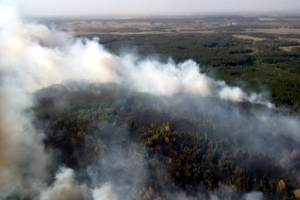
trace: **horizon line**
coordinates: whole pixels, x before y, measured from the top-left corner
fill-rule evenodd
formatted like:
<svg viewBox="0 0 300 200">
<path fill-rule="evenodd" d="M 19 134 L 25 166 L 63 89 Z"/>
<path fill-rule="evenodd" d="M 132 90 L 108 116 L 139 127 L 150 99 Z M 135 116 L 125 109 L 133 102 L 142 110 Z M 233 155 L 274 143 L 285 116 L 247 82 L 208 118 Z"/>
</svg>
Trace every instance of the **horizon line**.
<svg viewBox="0 0 300 200">
<path fill-rule="evenodd" d="M 296 9 L 294 10 L 289 10 L 267 11 L 228 11 L 212 12 L 190 13 L 151 13 L 143 14 L 145 13 L 135 14 L 73 14 L 64 14 L 42 15 L 21 15 L 22 17 L 27 18 L 58 18 L 56 19 L 65 18 L 107 18 L 133 18 L 150 18 L 161 17 L 165 18 L 174 17 L 178 17 L 182 18 L 187 17 L 195 17 L 216 16 L 228 16 L 232 15 L 245 16 L 252 15 L 259 16 L 257 15 L 264 16 L 269 16 L 271 17 L 275 15 L 284 16 L 300 16 L 300 9 Z"/>
</svg>

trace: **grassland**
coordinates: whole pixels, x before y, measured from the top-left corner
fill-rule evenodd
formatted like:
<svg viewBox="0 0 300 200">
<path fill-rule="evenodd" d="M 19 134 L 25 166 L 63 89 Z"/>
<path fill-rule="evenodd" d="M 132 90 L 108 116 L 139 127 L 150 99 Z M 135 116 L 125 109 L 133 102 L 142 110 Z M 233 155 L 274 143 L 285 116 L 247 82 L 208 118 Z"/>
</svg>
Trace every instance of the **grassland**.
<svg viewBox="0 0 300 200">
<path fill-rule="evenodd" d="M 265 40 L 265 38 L 253 37 L 254 36 L 244 35 L 231 35 L 235 38 L 240 39 L 251 40 L 256 41 L 260 41 Z"/>
</svg>

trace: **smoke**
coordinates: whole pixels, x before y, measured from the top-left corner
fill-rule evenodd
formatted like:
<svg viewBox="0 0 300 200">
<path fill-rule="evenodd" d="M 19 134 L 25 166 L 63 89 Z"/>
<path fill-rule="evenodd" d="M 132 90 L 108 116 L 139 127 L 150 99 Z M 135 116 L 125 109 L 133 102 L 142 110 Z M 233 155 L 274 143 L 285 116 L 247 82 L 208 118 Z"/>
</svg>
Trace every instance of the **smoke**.
<svg viewBox="0 0 300 200">
<path fill-rule="evenodd" d="M 18 76 L 20 82 L 26 91 L 35 91 L 44 87 L 67 80 L 85 80 L 91 82 L 98 82 L 103 83 L 112 82 L 126 85 L 131 88 L 137 91 L 158 95 L 173 95 L 178 93 L 187 92 L 199 94 L 201 96 L 212 96 L 225 100 L 237 102 L 247 102 L 267 104 L 269 102 L 262 102 L 259 95 L 248 95 L 239 88 L 229 86 L 223 82 L 214 80 L 199 72 L 199 66 L 194 61 L 190 60 L 177 64 L 170 60 L 166 64 L 153 59 L 140 60 L 137 56 L 133 55 L 116 56 L 107 51 L 99 44 L 97 39 L 92 40 L 80 39 L 75 39 L 63 33 L 56 31 L 52 31 L 40 24 L 24 24 L 18 17 L 15 12 L 10 9 L 2 9 L 1 16 L 8 16 L 1 19 L 1 47 L 6 50 L 1 53 L 1 65 L 3 70 L 14 71 L 14 76 Z"/>
<path fill-rule="evenodd" d="M 84 200 L 91 199 L 90 197 L 90 193 L 88 189 L 85 185 L 76 185 L 74 178 L 74 171 L 71 169 L 66 168 L 62 168 L 55 177 L 55 181 L 52 186 L 51 186 L 43 191 L 42 191 L 39 199 L 42 200 Z"/>
<path fill-rule="evenodd" d="M 113 200 L 124 199 L 133 199 L 137 194 L 138 189 L 143 186 L 147 175 L 147 171 L 141 160 L 137 160 L 137 157 L 130 157 L 120 149 L 107 157 L 100 160 L 101 163 L 91 167 L 91 172 L 95 173 L 99 165 L 103 167 L 91 187 L 76 182 L 76 175 L 72 169 L 62 168 L 56 174 L 53 182 L 49 168 L 52 162 L 52 156 L 47 153 L 43 144 L 43 133 L 35 129 L 33 125 L 35 116 L 28 110 L 36 104 L 33 93 L 43 88 L 66 81 L 85 81 L 91 83 L 114 83 L 128 88 L 134 91 L 158 96 L 171 97 L 178 94 L 191 94 L 204 98 L 208 97 L 222 101 L 239 102 L 245 102 L 264 105 L 270 108 L 274 106 L 257 93 L 248 94 L 238 87 L 231 87 L 224 82 L 210 78 L 200 71 L 199 65 L 191 60 L 177 64 L 170 59 L 167 63 L 150 58 L 141 60 L 137 55 L 129 54 L 120 56 L 110 53 L 99 43 L 98 39 L 91 40 L 74 38 L 70 35 L 56 30 L 51 30 L 44 25 L 33 23 L 24 23 L 13 8 L 0 7 L 0 100 L 0 198 L 4 199 L 12 194 L 30 198 L 37 198 L 41 200 L 62 199 L 91 199 L 98 200 L 109 199 Z M 287 131 L 296 138 L 299 129 L 296 120 L 286 120 L 296 129 Z M 246 200 L 263 198 L 261 193 L 253 193 L 244 195 Z M 213 194 L 209 199 L 219 199 L 220 194 Z M 184 195 L 179 199 L 190 199 Z M 90 178 L 96 175 L 90 173 Z M 263 120 L 272 120 L 268 117 Z M 115 178 L 117 172 L 121 173 Z"/>
<path fill-rule="evenodd" d="M 264 197 L 262 193 L 260 192 L 250 192 L 252 193 L 245 194 L 243 198 L 245 199 L 243 200 L 255 200 L 253 199 L 260 200 L 264 200 Z"/>
<path fill-rule="evenodd" d="M 118 199 L 115 194 L 113 190 L 113 186 L 110 184 L 106 184 L 102 186 L 102 187 L 94 189 L 93 192 L 93 199 L 96 200 L 118 200 Z"/>
</svg>

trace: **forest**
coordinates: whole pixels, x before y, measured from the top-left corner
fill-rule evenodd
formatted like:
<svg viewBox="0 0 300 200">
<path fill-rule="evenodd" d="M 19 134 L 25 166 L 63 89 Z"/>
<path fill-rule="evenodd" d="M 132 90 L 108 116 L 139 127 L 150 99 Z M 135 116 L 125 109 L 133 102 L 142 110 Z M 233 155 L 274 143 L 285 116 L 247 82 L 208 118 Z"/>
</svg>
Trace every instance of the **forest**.
<svg viewBox="0 0 300 200">
<path fill-rule="evenodd" d="M 41 17 L 25 16 L 7 2 L 8 6 L 0 7 L 0 159 L 0 200 L 9 200 L 266 200 L 300 200 L 300 16 L 296 13 L 281 13 L 266 15 L 251 13 L 241 15 L 237 13 L 137 17 L 115 16 L 75 16 L 66 14 Z M 77 3 L 70 2 L 75 8 Z"/>
<path fill-rule="evenodd" d="M 283 46 L 295 46 L 300 44 L 287 38 L 285 40 L 271 39 L 260 41 L 244 40 L 233 38 L 232 33 L 224 32 L 219 32 L 214 34 L 187 34 L 165 35 L 121 35 L 116 36 L 106 35 L 99 35 L 100 43 L 103 44 L 110 50 L 117 53 L 122 53 L 122 51 L 128 51 L 128 47 L 134 47 L 134 50 L 144 56 L 149 56 L 160 57 L 163 61 L 170 57 L 177 62 L 181 62 L 188 59 L 192 59 L 199 63 L 201 71 L 213 77 L 227 82 L 233 85 L 240 85 L 248 91 L 263 92 L 269 93 L 270 98 L 276 105 L 290 109 L 294 112 L 299 112 L 300 104 L 300 58 L 299 47 L 294 49 L 290 53 L 279 49 Z M 255 36 L 271 37 L 267 34 L 252 34 Z M 296 34 L 291 37 L 299 37 Z M 277 35 L 270 34 L 274 37 Z"/>
<path fill-rule="evenodd" d="M 163 200 L 174 199 L 251 199 L 246 196 L 256 191 L 257 199 L 300 199 L 299 175 L 300 165 L 299 141 L 295 135 L 299 134 L 297 128 L 293 129 L 293 123 L 299 122 L 300 102 L 300 61 L 299 40 L 300 34 L 292 31 L 297 29 L 297 19 L 281 18 L 264 21 L 249 17 L 227 17 L 179 19 L 163 19 L 99 20 L 85 20 L 74 23 L 77 38 L 99 38 L 98 42 L 110 51 L 118 55 L 135 54 L 141 59 L 153 59 L 167 63 L 171 58 L 176 64 L 192 58 L 200 67 L 200 71 L 217 80 L 223 80 L 231 86 L 239 86 L 248 93 L 255 92 L 260 93 L 276 105 L 272 111 L 264 106 L 245 102 L 235 103 L 223 101 L 212 97 L 204 98 L 190 94 L 178 94 L 170 97 L 158 96 L 132 90 L 117 84 L 94 84 L 78 82 L 68 82 L 42 89 L 34 94 L 38 101 L 31 111 L 36 117 L 35 125 L 37 129 L 46 130 L 44 142 L 47 152 L 57 152 L 54 157 L 60 164 L 76 170 L 77 179 L 89 186 L 93 186 L 93 179 L 89 174 L 90 170 L 105 177 L 107 173 L 116 178 L 110 179 L 117 188 L 126 185 L 131 188 L 135 188 L 135 195 L 131 199 Z M 110 166 L 98 160 L 108 160 L 109 164 L 115 157 L 126 163 Z M 186 24 L 192 29 L 175 29 Z M 93 24 L 104 27 L 100 32 Z M 280 33 L 281 28 L 286 28 L 288 32 Z M 137 175 L 145 178 L 132 179 Z M 206 28 L 198 30 L 200 24 Z M 66 20 L 61 26 L 68 24 Z M 126 26 L 127 21 L 131 27 Z"/>
<path fill-rule="evenodd" d="M 81 19 L 47 20 L 43 23 L 53 24 L 64 30 L 72 30 L 78 38 L 99 38 L 99 43 L 103 45 L 109 50 L 117 54 L 124 54 L 130 52 L 146 57 L 154 57 L 166 61 L 169 57 L 177 62 L 192 59 L 200 65 L 201 71 L 216 79 L 223 80 L 232 85 L 240 85 L 244 90 L 266 93 L 277 106 L 286 108 L 290 112 L 299 113 L 300 105 L 300 80 L 299 76 L 300 70 L 300 27 L 298 15 L 266 15 L 260 16 L 226 15 L 196 16 L 151 17 L 147 18 L 111 19 Z"/>
<path fill-rule="evenodd" d="M 199 191 L 203 191 L 202 198 L 208 198 L 214 190 L 221 199 L 233 198 L 238 199 L 244 193 L 254 191 L 261 191 L 267 199 L 299 199 L 300 190 L 299 185 L 299 143 L 295 141 L 287 134 L 285 125 L 280 125 L 282 115 L 279 111 L 266 125 L 260 121 L 257 115 L 258 110 L 265 110 L 260 106 L 255 106 L 242 103 L 237 106 L 233 103 L 211 99 L 207 101 L 198 97 L 188 96 L 180 96 L 167 99 L 157 96 L 131 91 L 119 85 L 109 84 L 66 83 L 62 85 L 55 85 L 36 92 L 38 103 L 33 109 L 37 119 L 35 123 L 38 129 L 46 130 L 45 146 L 48 151 L 60 152 L 55 159 L 60 163 L 81 172 L 81 179 L 88 183 L 92 180 L 85 173 L 98 159 L 110 154 L 114 149 L 119 148 L 135 160 L 144 159 L 149 175 L 143 186 L 138 192 L 137 199 L 169 199 L 168 193 L 182 190 L 191 198 L 199 198 Z M 219 187 L 237 187 L 231 192 L 218 192 Z M 234 124 L 229 123 L 235 120 L 236 111 L 240 112 L 239 121 Z M 116 168 L 114 173 L 129 173 L 124 169 Z M 204 105 L 208 107 L 214 105 L 217 111 L 203 109 Z M 263 126 L 259 129 L 248 130 L 248 127 Z M 227 114 L 225 118 L 220 117 L 220 111 Z M 130 178 L 127 184 L 132 185 Z M 101 163 L 97 168 L 101 169 Z M 194 108 L 198 105 L 199 109 Z"/>
</svg>

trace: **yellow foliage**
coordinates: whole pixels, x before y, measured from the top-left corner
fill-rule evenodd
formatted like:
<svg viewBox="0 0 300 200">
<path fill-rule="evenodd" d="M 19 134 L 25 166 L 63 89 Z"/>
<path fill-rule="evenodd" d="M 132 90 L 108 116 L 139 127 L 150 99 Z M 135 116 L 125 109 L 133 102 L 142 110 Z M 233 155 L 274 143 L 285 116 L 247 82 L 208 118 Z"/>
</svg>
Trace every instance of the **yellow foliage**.
<svg viewBox="0 0 300 200">
<path fill-rule="evenodd" d="M 286 185 L 284 181 L 282 180 L 280 180 L 277 184 L 277 190 L 280 191 L 284 190 L 286 187 Z"/>
<path fill-rule="evenodd" d="M 171 129 L 170 124 L 169 123 L 165 123 L 163 126 L 164 130 L 166 131 L 170 131 Z"/>
<path fill-rule="evenodd" d="M 297 189 L 293 191 L 295 198 L 300 199 L 300 189 Z"/>
<path fill-rule="evenodd" d="M 170 139 L 167 137 L 164 138 L 166 143 L 169 143 Z"/>
<path fill-rule="evenodd" d="M 151 199 L 152 194 L 153 192 L 153 188 L 150 186 L 149 185 L 147 192 L 143 195 L 143 199 Z"/>
</svg>

